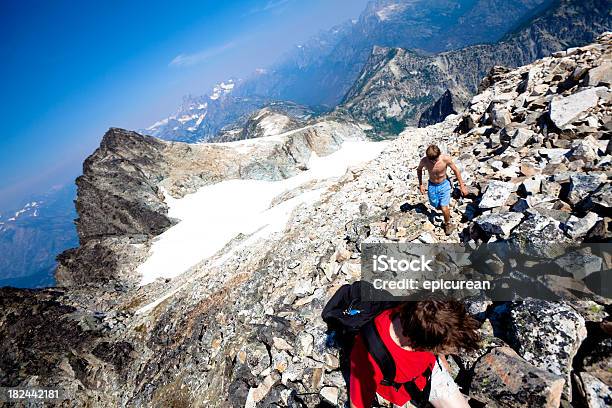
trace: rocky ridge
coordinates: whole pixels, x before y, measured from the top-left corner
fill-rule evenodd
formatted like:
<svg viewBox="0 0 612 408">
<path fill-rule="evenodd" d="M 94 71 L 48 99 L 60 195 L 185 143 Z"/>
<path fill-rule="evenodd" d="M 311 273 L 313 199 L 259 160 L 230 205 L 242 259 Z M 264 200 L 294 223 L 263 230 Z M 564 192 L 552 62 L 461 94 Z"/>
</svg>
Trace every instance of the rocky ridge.
<svg viewBox="0 0 612 408">
<path fill-rule="evenodd" d="M 305 126 L 308 120 L 314 116 L 314 112 L 304 107 L 298 105 L 285 103 L 270 103 L 265 107 L 252 113 L 246 119 L 225 127 L 216 135 L 210 139 L 210 142 L 226 142 L 263 137 L 281 134 L 294 129 Z"/>
<path fill-rule="evenodd" d="M 317 203 L 297 207 L 282 233 L 244 247 L 238 242 L 171 281 L 163 281 L 115 294 L 113 306 L 94 311 L 85 297 L 100 295 L 99 289 L 77 287 L 36 292 L 3 290 L 0 335 L 9 340 L 0 344 L 0 380 L 3 384 L 60 386 L 74 394 L 67 406 L 221 406 L 248 407 L 341 405 L 346 398 L 338 351 L 330 345 L 320 313 L 325 302 L 341 284 L 360 278 L 360 243 L 386 240 L 397 242 L 490 242 L 503 239 L 530 250 L 555 250 L 546 243 L 574 240 L 606 241 L 610 239 L 609 189 L 611 93 L 607 67 L 612 55 L 612 34 L 605 34 L 594 44 L 563 52 L 515 70 L 497 70 L 488 77 L 480 94 L 471 99 L 468 110 L 430 127 L 407 129 L 373 161 L 352 169 L 330 186 Z M 472 399 L 494 406 L 520 407 L 573 405 L 606 406 L 610 393 L 610 380 L 605 368 L 610 366 L 610 307 L 607 299 L 592 295 L 593 300 L 553 303 L 535 299 L 496 304 L 474 300 L 469 303 L 470 310 L 482 320 L 483 348 L 472 355 L 457 355 L 449 359 L 459 382 Z M 151 226 L 125 209 L 126 225 L 110 223 L 119 235 L 155 233 L 164 222 L 163 200 L 148 191 L 164 188 L 177 196 L 205 184 L 219 163 L 236 158 L 228 147 L 220 161 L 200 160 L 222 146 L 204 148 L 163 142 L 113 129 L 87 166 L 80 188 L 88 185 L 105 202 L 116 194 L 111 168 L 128 170 L 127 189 L 148 183 L 148 188 L 128 194 L 147 201 L 145 210 L 157 213 Z M 417 189 L 415 169 L 426 146 L 436 142 L 457 161 L 471 190 L 468 197 L 457 199 L 451 214 L 459 229 L 448 238 L 439 228 L 440 217 L 423 205 Z M 98 235 L 95 222 L 90 230 L 84 223 L 78 231 L 91 239 Z M 86 266 L 74 264 L 73 275 Z M 566 104 L 566 98 L 577 98 L 579 103 Z M 334 145 L 327 136 L 322 146 Z M 160 154 L 162 164 L 152 161 Z"/>
<path fill-rule="evenodd" d="M 345 96 L 342 105 L 356 120 L 369 122 L 379 132 L 399 133 L 406 125 L 430 124 L 443 118 L 465 104 L 477 90 L 481 80 L 493 66 L 517 67 L 564 49 L 593 41 L 596 36 L 612 27 L 612 19 L 609 12 L 609 3 L 604 0 L 562 0 L 554 3 L 547 9 L 505 36 L 499 43 L 477 45 L 433 55 L 429 55 L 406 49 L 376 46 L 357 80 Z M 440 105 L 446 106 L 445 110 L 440 110 Z"/>
</svg>

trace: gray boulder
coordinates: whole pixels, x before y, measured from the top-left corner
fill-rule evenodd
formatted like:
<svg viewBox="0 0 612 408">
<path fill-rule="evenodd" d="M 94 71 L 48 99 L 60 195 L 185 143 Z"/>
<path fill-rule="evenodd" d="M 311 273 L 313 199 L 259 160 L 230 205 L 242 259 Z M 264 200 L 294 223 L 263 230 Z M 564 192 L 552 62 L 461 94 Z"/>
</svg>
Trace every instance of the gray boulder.
<svg viewBox="0 0 612 408">
<path fill-rule="evenodd" d="M 604 208 L 609 209 L 612 205 L 612 185 L 609 183 L 605 183 L 597 192 L 592 195 L 591 199 L 591 203 Z"/>
<path fill-rule="evenodd" d="M 566 224 L 566 232 L 571 238 L 576 239 L 580 238 L 586 235 L 595 225 L 600 218 L 595 212 L 590 212 L 582 218 L 579 218 L 573 215 L 569 219 Z"/>
<path fill-rule="evenodd" d="M 589 86 L 608 85 L 608 86 L 612 85 L 612 62 L 603 62 L 600 66 L 590 69 L 585 79 L 586 84 Z"/>
<path fill-rule="evenodd" d="M 550 216 L 541 214 L 537 209 L 529 209 L 527 218 L 516 228 L 512 232 L 510 239 L 510 243 L 514 251 L 531 256 L 548 259 L 553 259 L 563 255 L 566 251 L 566 245 L 570 241 L 559 227 L 559 222 Z"/>
<path fill-rule="evenodd" d="M 599 98 L 595 88 L 591 88 L 583 91 L 566 96 L 555 96 L 550 103 L 550 117 L 554 124 L 560 129 L 565 129 L 575 120 L 581 116 L 584 112 L 593 107 L 596 106 Z"/>
<path fill-rule="evenodd" d="M 479 204 L 479 208 L 486 209 L 498 207 L 504 205 L 512 192 L 516 190 L 516 186 L 512 183 L 495 180 L 488 182 L 485 192 Z"/>
<path fill-rule="evenodd" d="M 504 213 L 492 213 L 483 215 L 474 220 L 479 225 L 482 230 L 490 234 L 497 235 L 508 236 L 515 227 L 520 223 L 523 218 L 523 214 L 516 212 L 508 212 Z"/>
<path fill-rule="evenodd" d="M 522 147 L 534 136 L 534 132 L 528 129 L 522 128 L 518 128 L 510 134 L 510 145 L 515 148 L 519 148 Z"/>
<path fill-rule="evenodd" d="M 572 361 L 587 333 L 584 318 L 570 306 L 564 303 L 543 301 L 542 300 L 529 299 L 523 302 L 515 302 L 510 307 L 510 324 L 508 341 L 517 352 L 529 362 L 542 369 L 563 377 L 567 381 L 563 392 L 567 399 L 571 399 L 570 375 L 572 368 Z"/>
<path fill-rule="evenodd" d="M 474 368 L 474 374 L 471 384 L 472 395 L 479 400 L 486 403 L 488 407 L 523 407 L 527 408 L 536 407 L 543 407 L 554 408 L 559 407 L 561 396 L 565 381 L 563 377 L 534 366 L 519 356 L 511 349 L 507 347 L 496 347 L 478 361 Z"/>
<path fill-rule="evenodd" d="M 555 262 L 561 269 L 573 275 L 575 279 L 581 280 L 593 273 L 602 270 L 603 261 L 600 257 L 589 253 L 585 253 L 581 251 L 571 251 L 565 255 L 556 259 Z"/>
<path fill-rule="evenodd" d="M 594 161 L 598 159 L 598 154 L 599 144 L 592 136 L 588 136 L 583 139 L 577 140 L 572 143 L 572 148 L 568 155 L 571 160 L 581 160 L 585 162 Z"/>
<path fill-rule="evenodd" d="M 584 199 L 590 194 L 599 188 L 604 179 L 601 175 L 591 174 L 575 173 L 570 176 L 570 182 L 569 191 L 567 199 L 570 204 L 575 205 L 582 201 Z"/>
</svg>

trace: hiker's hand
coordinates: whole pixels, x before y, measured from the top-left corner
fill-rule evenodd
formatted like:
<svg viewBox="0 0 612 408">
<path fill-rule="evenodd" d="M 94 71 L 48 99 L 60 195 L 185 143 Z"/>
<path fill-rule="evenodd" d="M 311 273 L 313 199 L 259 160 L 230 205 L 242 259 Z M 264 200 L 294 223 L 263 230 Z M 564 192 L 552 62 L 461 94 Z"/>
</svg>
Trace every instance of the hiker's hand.
<svg viewBox="0 0 612 408">
<path fill-rule="evenodd" d="M 424 195 L 426 192 L 425 186 L 426 185 L 422 184 L 419 186 L 420 192 L 420 193 Z"/>
<path fill-rule="evenodd" d="M 460 187 L 460 191 L 462 196 L 465 197 L 468 195 L 468 191 L 465 185 L 461 185 Z"/>
</svg>

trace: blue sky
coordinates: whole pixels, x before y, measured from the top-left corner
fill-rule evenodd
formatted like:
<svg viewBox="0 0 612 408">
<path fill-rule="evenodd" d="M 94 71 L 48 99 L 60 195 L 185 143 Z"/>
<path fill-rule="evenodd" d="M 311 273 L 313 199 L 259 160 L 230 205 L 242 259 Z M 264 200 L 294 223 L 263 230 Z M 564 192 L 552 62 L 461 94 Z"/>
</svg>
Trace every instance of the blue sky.
<svg viewBox="0 0 612 408">
<path fill-rule="evenodd" d="M 0 79 L 4 103 L 1 110 L 2 125 L 0 137 L 0 211 L 54 185 L 69 182 L 80 173 L 82 160 L 96 148 L 105 130 L 112 126 L 134 129 L 145 127 L 175 110 L 185 93 L 202 94 L 213 84 L 233 76 L 245 77 L 256 68 L 270 65 L 291 47 L 319 31 L 359 15 L 368 0 L 150 1 L 121 0 L 89 1 L 1 0 L 0 5 L 0 34 L 3 42 L 0 48 Z"/>
</svg>

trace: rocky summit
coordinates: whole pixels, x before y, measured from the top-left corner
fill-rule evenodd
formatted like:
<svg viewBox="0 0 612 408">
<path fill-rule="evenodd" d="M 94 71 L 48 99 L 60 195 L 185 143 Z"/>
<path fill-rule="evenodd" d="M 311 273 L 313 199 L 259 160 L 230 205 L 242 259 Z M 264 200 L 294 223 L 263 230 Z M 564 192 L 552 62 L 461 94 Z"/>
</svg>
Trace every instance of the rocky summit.
<svg viewBox="0 0 612 408">
<path fill-rule="evenodd" d="M 347 396 L 339 355 L 320 316 L 322 307 L 340 285 L 360 278 L 360 244 L 370 242 L 508 242 L 525 252 L 548 254 L 568 273 L 562 276 L 539 276 L 535 284 L 556 291 L 558 279 L 572 279 L 575 261 L 592 266 L 578 270 L 597 278 L 611 261 L 584 254 L 557 253 L 557 243 L 610 241 L 612 92 L 608 67 L 612 60 L 612 34 L 606 33 L 591 44 L 565 50 L 514 70 L 495 68 L 463 111 L 427 128 L 407 128 L 393 141 L 375 143 L 367 140 L 361 125 L 330 116 L 276 135 L 232 142 L 193 145 L 162 141 L 119 129 L 109 129 L 97 151 L 85 161 L 83 175 L 77 180 L 80 246 L 61 255 L 57 276 L 59 287 L 40 291 L 0 290 L 0 383 L 7 385 L 61 387 L 69 397 L 62 406 L 245 407 L 298 407 L 343 406 Z M 502 303 L 470 299 L 467 307 L 481 321 L 482 349 L 449 357 L 453 374 L 475 406 L 510 407 L 608 406 L 610 402 L 610 301 L 584 286 L 573 289 L 591 294 L 589 299 L 567 296 L 559 302 L 520 298 Z M 243 212 L 250 215 L 240 222 L 251 223 L 250 207 L 259 207 L 250 183 L 262 194 L 274 183 L 293 183 L 289 189 L 271 189 L 270 199 L 257 214 L 272 211 L 282 224 L 274 229 L 256 225 L 230 237 L 222 246 L 178 274 L 163 275 L 184 261 L 178 256 L 163 265 L 160 277 L 143 283 L 143 267 L 185 222 L 172 215 L 192 216 L 184 208 L 203 189 L 240 182 L 237 195 L 207 195 L 198 205 L 225 199 L 217 208 L 217 217 L 237 202 L 237 210 L 213 228 L 214 220 L 195 231 L 213 241 Z M 451 217 L 458 227 L 449 237 L 442 232 L 440 216 L 426 207 L 418 189 L 415 170 L 426 147 L 435 142 L 458 163 L 470 190 L 468 196 L 452 201 Z M 364 144 L 381 152 L 358 162 L 352 161 Z M 334 173 L 326 157 L 347 165 Z"/>
</svg>

